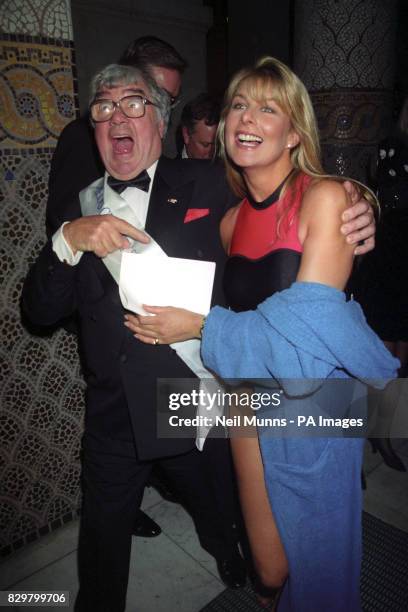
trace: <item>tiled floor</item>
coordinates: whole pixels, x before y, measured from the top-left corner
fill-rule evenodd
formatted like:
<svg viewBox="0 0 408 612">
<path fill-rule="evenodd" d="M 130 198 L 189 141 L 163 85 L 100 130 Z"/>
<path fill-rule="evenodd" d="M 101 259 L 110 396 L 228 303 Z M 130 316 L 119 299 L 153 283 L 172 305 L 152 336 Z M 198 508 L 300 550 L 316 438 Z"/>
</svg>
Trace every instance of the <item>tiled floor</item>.
<svg viewBox="0 0 408 612">
<path fill-rule="evenodd" d="M 128 604 L 125 612 L 167 612 L 171 609 L 181 612 L 193 612 L 199 610 L 225 588 L 219 579 L 214 559 L 201 549 L 190 517 L 180 506 L 163 500 L 154 489 L 148 488 L 145 493 L 142 507 L 162 527 L 162 535 L 152 539 L 133 538 L 128 594 Z M 73 610 L 73 604 L 78 587 L 76 567 L 76 556 L 78 529 L 78 522 L 74 522 L 47 536 L 14 555 L 0 566 L 0 590 L 14 589 L 61 590 L 70 591 L 70 606 L 54 610 Z M 55 608 L 46 608 L 51 611 Z"/>
<path fill-rule="evenodd" d="M 142 507 L 161 525 L 163 532 L 159 537 L 149 540 L 133 538 L 127 612 L 162 612 L 172 610 L 179 612 L 197 612 L 225 588 L 218 578 L 214 560 L 200 547 L 190 518 L 180 506 L 165 501 L 152 489 L 147 489 Z M 0 566 L 0 589 L 10 589 L 64 590 L 70 592 L 71 604 L 69 608 L 46 608 L 50 610 L 71 610 L 77 588 L 76 559 L 77 523 L 71 523 L 14 555 Z M 367 489 L 365 493 L 365 509 L 382 520 L 408 532 L 408 473 L 397 472 L 385 466 L 379 454 L 374 454 L 366 447 L 365 470 L 367 481 Z M 408 440 L 394 441 L 394 445 L 408 468 Z"/>
</svg>

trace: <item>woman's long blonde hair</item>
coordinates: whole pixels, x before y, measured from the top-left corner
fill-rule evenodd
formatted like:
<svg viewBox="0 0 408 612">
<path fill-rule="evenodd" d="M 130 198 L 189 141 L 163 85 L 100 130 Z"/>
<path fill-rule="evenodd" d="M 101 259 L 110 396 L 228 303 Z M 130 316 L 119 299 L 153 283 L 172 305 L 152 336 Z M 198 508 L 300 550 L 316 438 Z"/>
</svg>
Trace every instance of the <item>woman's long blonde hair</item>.
<svg viewBox="0 0 408 612">
<path fill-rule="evenodd" d="M 284 187 L 285 190 L 291 187 L 300 172 L 304 173 L 314 178 L 328 177 L 321 166 L 319 136 L 316 118 L 309 94 L 301 80 L 283 63 L 272 57 L 264 57 L 257 61 L 254 67 L 240 70 L 232 79 L 225 94 L 224 103 L 217 132 L 217 149 L 226 166 L 226 173 L 228 181 L 233 191 L 240 197 L 245 197 L 247 193 L 247 188 L 240 168 L 233 163 L 226 150 L 225 139 L 225 128 L 226 118 L 231 108 L 233 99 L 239 89 L 240 85 L 244 83 L 251 98 L 262 103 L 267 99 L 273 99 L 288 117 L 294 130 L 299 135 L 299 144 L 290 150 L 291 161 L 294 169 Z M 370 190 L 356 181 L 349 179 L 357 184 L 360 192 L 367 199 L 372 203 L 376 203 L 376 198 Z M 281 213 L 285 217 L 285 210 Z"/>
</svg>

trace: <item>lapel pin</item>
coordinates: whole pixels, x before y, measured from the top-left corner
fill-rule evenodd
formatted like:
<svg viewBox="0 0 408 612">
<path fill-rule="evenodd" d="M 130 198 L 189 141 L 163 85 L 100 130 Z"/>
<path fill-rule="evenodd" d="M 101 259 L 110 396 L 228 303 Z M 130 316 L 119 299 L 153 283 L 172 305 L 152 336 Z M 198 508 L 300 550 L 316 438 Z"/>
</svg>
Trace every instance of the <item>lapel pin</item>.
<svg viewBox="0 0 408 612">
<path fill-rule="evenodd" d="M 178 201 L 176 198 L 169 198 L 168 197 L 167 202 L 171 204 L 175 204 L 179 202 Z"/>
</svg>

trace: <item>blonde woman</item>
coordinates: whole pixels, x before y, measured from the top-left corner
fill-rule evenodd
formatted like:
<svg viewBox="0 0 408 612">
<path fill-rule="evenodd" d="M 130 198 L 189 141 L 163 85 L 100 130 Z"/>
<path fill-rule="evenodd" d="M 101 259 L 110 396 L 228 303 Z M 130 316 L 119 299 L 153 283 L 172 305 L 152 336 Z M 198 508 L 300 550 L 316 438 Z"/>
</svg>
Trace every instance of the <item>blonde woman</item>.
<svg viewBox="0 0 408 612">
<path fill-rule="evenodd" d="M 307 90 L 291 70 L 276 59 L 266 57 L 251 68 L 239 72 L 229 85 L 219 127 L 220 147 L 232 188 L 245 199 L 234 209 L 230 210 L 221 223 L 221 234 L 228 256 L 223 284 L 229 305 L 236 312 L 215 307 L 204 321 L 201 315 L 173 308 L 149 308 L 157 317 L 128 317 L 127 324 L 143 342 L 172 342 L 202 335 L 202 354 L 205 365 L 224 378 L 283 380 L 288 378 L 369 377 L 394 377 L 397 364 L 365 322 L 358 305 L 345 301 L 343 291 L 353 264 L 353 249 L 340 233 L 341 215 L 349 204 L 347 193 L 340 181 L 325 176 L 320 163 L 317 126 Z M 343 612 L 360 610 L 359 573 L 361 554 L 361 481 L 362 439 L 268 437 L 261 430 L 259 438 L 237 438 L 231 440 L 241 502 L 255 566 L 262 586 L 271 589 L 284 586 L 278 610 Z M 281 415 L 295 415 L 303 406 L 295 397 Z"/>
</svg>

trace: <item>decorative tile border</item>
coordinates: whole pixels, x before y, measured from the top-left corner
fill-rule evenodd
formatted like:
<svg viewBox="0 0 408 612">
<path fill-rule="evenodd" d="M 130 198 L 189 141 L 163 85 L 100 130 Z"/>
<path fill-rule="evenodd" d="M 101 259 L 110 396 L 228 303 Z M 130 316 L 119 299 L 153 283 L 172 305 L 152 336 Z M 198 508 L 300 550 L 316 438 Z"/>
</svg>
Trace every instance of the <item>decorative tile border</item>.
<svg viewBox="0 0 408 612">
<path fill-rule="evenodd" d="M 0 132 L 0 147 L 13 149 L 17 148 L 50 147 L 55 146 L 59 135 L 64 126 L 75 118 L 78 106 L 73 69 L 74 62 L 73 43 L 65 41 L 59 44 L 53 39 L 20 35 L 4 35 L 0 41 L 0 78 L 1 84 L 0 105 L 3 109 Z"/>
</svg>

